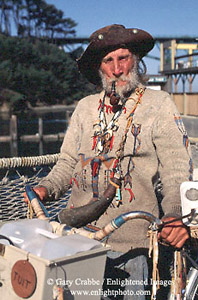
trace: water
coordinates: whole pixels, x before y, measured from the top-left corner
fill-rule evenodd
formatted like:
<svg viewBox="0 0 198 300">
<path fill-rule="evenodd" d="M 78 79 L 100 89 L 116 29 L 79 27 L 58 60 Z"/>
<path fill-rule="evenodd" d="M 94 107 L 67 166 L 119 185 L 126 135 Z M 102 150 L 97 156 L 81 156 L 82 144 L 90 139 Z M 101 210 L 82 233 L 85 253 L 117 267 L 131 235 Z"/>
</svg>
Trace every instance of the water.
<svg viewBox="0 0 198 300">
<path fill-rule="evenodd" d="M 38 121 L 40 116 L 43 120 L 43 134 L 52 134 L 65 133 L 67 128 L 66 112 L 64 110 L 63 112 L 42 114 L 41 116 L 34 114 L 22 114 L 17 116 L 18 136 L 27 135 L 34 135 L 38 134 L 39 130 Z M 47 142 L 41 141 L 40 143 L 31 141 L 32 142 L 23 142 L 19 140 L 16 142 L 4 142 L 0 143 L 0 157 L 13 157 L 20 156 L 18 157 L 29 156 L 35 156 L 49 154 L 59 153 L 62 142 L 61 140 L 54 142 Z M 9 128 L 10 116 L 0 114 L 0 136 L 5 136 L 9 135 Z"/>
</svg>

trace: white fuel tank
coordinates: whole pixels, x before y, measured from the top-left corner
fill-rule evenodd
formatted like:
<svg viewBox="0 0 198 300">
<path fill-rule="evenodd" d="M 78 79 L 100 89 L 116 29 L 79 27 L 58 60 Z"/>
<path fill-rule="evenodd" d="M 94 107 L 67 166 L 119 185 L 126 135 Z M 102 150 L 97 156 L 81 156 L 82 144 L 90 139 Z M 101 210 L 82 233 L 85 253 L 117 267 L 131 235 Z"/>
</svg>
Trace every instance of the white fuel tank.
<svg viewBox="0 0 198 300">
<path fill-rule="evenodd" d="M 198 224 L 198 181 L 191 181 L 187 182 L 183 182 L 180 187 L 181 202 L 182 210 L 182 214 L 183 216 L 188 214 L 191 213 L 192 208 L 195 212 L 193 218 L 192 217 L 188 217 L 183 219 L 183 223 L 188 226 L 197 226 Z"/>
</svg>

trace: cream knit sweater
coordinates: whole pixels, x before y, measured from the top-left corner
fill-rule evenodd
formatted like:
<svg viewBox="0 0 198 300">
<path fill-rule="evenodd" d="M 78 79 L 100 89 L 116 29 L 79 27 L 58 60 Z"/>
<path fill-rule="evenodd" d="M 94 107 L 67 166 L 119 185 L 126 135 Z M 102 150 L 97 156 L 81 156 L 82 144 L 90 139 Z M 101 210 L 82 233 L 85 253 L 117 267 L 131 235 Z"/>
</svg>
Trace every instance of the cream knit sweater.
<svg viewBox="0 0 198 300">
<path fill-rule="evenodd" d="M 153 186 L 157 173 L 159 173 L 163 186 L 163 196 L 162 206 L 164 214 L 180 214 L 180 200 L 179 187 L 182 182 L 189 180 L 191 173 L 191 159 L 189 153 L 189 147 L 184 146 L 184 141 L 187 137 L 184 127 L 176 107 L 169 95 L 163 91 L 155 91 L 147 88 L 134 114 L 132 126 L 129 130 L 124 150 L 124 158 L 122 162 L 122 171 L 126 181 L 122 185 L 122 200 L 123 204 L 118 207 L 111 205 L 105 213 L 97 221 L 96 225 L 102 227 L 112 219 L 125 212 L 136 210 L 147 211 L 158 217 L 159 213 L 158 204 Z M 127 101 L 118 121 L 119 128 L 114 134 L 113 148 L 109 153 L 103 156 L 96 156 L 95 150 L 92 150 L 94 129 L 93 124 L 97 121 L 99 112 L 98 108 L 103 97 L 104 93 L 88 96 L 79 102 L 73 114 L 61 148 L 61 155 L 57 163 L 47 177 L 39 183 L 48 189 L 49 194 L 57 199 L 65 191 L 72 186 L 72 193 L 67 207 L 76 207 L 81 206 L 89 202 L 91 198 L 101 196 L 107 186 L 115 158 L 115 152 L 118 148 L 125 130 L 127 122 L 126 118 L 134 106 L 137 100 L 137 96 L 134 92 Z M 133 220 L 126 223 L 113 234 L 108 241 L 113 250 L 125 252 L 133 248 L 148 247 L 148 240 L 147 236 L 148 222 L 141 220 Z M 105 101 L 105 111 L 107 123 L 112 119 L 112 114 L 108 96 Z M 133 133 L 139 128 L 137 136 Z"/>
</svg>

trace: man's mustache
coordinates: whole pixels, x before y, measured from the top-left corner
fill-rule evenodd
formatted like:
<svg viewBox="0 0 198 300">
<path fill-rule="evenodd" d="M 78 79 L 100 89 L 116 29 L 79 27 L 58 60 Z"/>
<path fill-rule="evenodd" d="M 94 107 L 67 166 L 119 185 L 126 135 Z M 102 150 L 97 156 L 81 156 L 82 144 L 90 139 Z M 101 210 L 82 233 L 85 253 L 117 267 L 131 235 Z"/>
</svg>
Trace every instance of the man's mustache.
<svg viewBox="0 0 198 300">
<path fill-rule="evenodd" d="M 118 77 L 113 77 L 109 79 L 107 79 L 109 83 L 113 84 L 111 83 L 115 82 L 116 83 L 120 81 L 130 81 L 130 80 L 129 76 L 125 75 L 121 75 Z"/>
</svg>

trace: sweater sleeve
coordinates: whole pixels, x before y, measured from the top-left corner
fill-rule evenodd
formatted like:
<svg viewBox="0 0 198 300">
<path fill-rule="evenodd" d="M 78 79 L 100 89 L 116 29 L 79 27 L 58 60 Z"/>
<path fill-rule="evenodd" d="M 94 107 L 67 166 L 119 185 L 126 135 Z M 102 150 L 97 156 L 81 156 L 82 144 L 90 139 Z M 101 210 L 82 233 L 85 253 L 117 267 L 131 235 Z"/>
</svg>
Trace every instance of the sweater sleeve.
<svg viewBox="0 0 198 300">
<path fill-rule="evenodd" d="M 56 164 L 52 169 L 48 175 L 40 181 L 39 185 L 46 187 L 48 191 L 49 196 L 57 199 L 65 192 L 70 188 L 70 180 L 72 176 L 74 169 L 78 161 L 78 150 L 80 146 L 80 138 L 81 128 L 79 114 L 79 103 L 72 115 L 69 125 L 60 150 L 60 156 Z"/>
<path fill-rule="evenodd" d="M 159 163 L 159 171 L 163 189 L 163 193 L 162 208 L 165 215 L 174 214 L 181 214 L 180 189 L 180 185 L 182 182 L 191 180 L 192 172 L 192 163 L 190 147 L 188 140 L 187 132 L 186 131 L 180 115 L 170 96 L 166 96 L 158 112 L 157 118 L 155 120 L 153 126 L 153 141 L 156 151 Z"/>
</svg>

